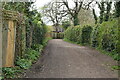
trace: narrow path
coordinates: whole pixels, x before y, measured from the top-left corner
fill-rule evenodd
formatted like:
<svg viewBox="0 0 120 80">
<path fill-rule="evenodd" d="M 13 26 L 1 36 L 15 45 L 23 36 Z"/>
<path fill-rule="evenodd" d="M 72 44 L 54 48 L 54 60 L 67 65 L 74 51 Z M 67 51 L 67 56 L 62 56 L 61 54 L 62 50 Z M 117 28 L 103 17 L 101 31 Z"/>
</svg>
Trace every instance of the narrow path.
<svg viewBox="0 0 120 80">
<path fill-rule="evenodd" d="M 110 58 L 110 57 L 100 53 L 97 51 L 93 49 L 87 47 L 81 46 L 80 46 L 66 42 L 60 39 L 54 39 L 49 41 L 48 45 L 45 50 L 42 59 L 40 58 L 37 63 L 32 66 L 31 69 L 27 70 L 26 73 L 26 78 L 117 78 L 118 76 L 117 71 L 113 71 L 110 66 L 113 65 L 117 64 L 117 62 Z"/>
</svg>

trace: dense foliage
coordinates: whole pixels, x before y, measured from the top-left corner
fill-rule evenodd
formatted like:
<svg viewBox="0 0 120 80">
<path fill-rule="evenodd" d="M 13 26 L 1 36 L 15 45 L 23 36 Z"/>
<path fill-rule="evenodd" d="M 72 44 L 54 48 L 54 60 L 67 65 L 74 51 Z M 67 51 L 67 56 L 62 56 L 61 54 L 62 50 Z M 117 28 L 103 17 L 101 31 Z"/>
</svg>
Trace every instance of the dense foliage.
<svg viewBox="0 0 120 80">
<path fill-rule="evenodd" d="M 66 30 L 70 25 L 71 27 L 71 25 L 70 21 L 68 21 L 66 20 L 62 22 L 62 27 Z"/>
<path fill-rule="evenodd" d="M 92 27 L 90 26 L 84 26 L 82 29 L 82 34 L 81 35 L 82 39 L 82 43 L 85 43 L 90 44 L 91 34 L 92 31 Z"/>
<path fill-rule="evenodd" d="M 118 53 L 120 53 L 119 48 L 120 50 L 119 43 L 120 43 L 118 39 L 118 31 L 119 33 L 118 26 L 118 20 L 113 19 L 115 20 L 107 22 L 105 22 L 101 23 L 103 24 L 98 24 L 92 27 L 93 26 L 87 26 L 89 25 L 85 26 L 81 27 L 82 26 L 77 26 L 68 28 L 65 32 L 65 39 L 67 39 L 74 42 L 81 44 L 89 44 L 90 46 L 98 48 L 105 51 L 110 52 L 110 55 L 114 57 L 113 58 L 116 60 L 119 60 Z"/>
<path fill-rule="evenodd" d="M 71 27 L 66 30 L 65 34 L 65 38 L 66 38 L 72 41 L 79 43 L 85 44 L 89 44 L 90 42 L 90 36 L 92 35 L 90 35 L 92 31 L 92 27 L 87 25 L 88 26 L 82 26 L 84 27 L 79 26 Z"/>
<path fill-rule="evenodd" d="M 15 58 L 15 67 L 3 68 L 2 69 L 3 73 L 2 75 L 3 77 L 1 78 L 15 78 L 19 77 L 15 74 L 19 73 L 22 70 L 30 68 L 30 67 L 40 56 L 44 46 L 45 46 L 50 38 L 48 39 L 46 39 L 45 35 L 47 31 L 47 27 L 43 22 L 41 19 L 42 16 L 41 15 L 38 11 L 33 9 L 32 6 L 34 2 L 10 2 L 6 3 L 3 3 L 3 6 L 2 6 L 4 10 L 8 11 L 8 10 L 12 12 L 16 12 L 20 14 L 21 15 L 17 17 L 21 17 L 16 21 L 16 40 L 15 45 L 16 43 L 15 50 L 16 48 L 15 55 L 16 53 Z"/>
<path fill-rule="evenodd" d="M 26 50 L 22 57 L 19 57 L 18 55 L 15 65 L 17 66 L 13 67 L 7 67 L 9 68 L 6 67 L 2 68 L 3 75 L 2 73 L 1 77 L 2 79 L 7 78 L 15 78 L 22 77 L 18 74 L 23 73 L 24 70 L 30 68 L 33 62 L 34 64 L 36 61 L 40 56 L 44 47 L 44 45 L 45 47 L 48 41 L 49 40 L 52 38 L 45 38 L 43 41 L 43 45 L 39 44 L 35 44 L 31 47 L 33 48 L 30 48 L 26 49 Z"/>
<path fill-rule="evenodd" d="M 112 51 L 113 53 L 113 51 L 117 52 L 117 48 L 118 36 L 118 29 L 117 20 L 112 21 L 106 22 L 105 22 L 100 25 L 95 26 L 93 33 L 91 39 L 92 37 L 92 46 L 94 47 L 98 47 L 103 49 L 107 51 Z"/>
</svg>

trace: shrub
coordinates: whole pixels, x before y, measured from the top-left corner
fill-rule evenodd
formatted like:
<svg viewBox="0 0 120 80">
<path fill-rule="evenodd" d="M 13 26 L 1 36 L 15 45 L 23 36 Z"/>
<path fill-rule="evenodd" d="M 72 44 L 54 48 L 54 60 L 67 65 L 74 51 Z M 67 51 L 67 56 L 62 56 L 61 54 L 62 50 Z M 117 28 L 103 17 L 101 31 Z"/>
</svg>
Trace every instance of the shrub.
<svg viewBox="0 0 120 80">
<path fill-rule="evenodd" d="M 41 52 L 43 48 L 43 45 L 39 44 L 35 44 L 31 46 L 32 49 L 36 51 Z"/>
<path fill-rule="evenodd" d="M 16 74 L 21 72 L 20 68 L 18 67 L 6 67 L 2 68 L 2 76 L 1 74 L 2 78 L 16 78 L 18 76 Z"/>
<path fill-rule="evenodd" d="M 33 37 L 33 44 L 42 44 L 43 41 L 45 37 L 46 31 L 46 26 L 44 25 L 39 25 L 34 28 Z"/>
<path fill-rule="evenodd" d="M 23 59 L 19 58 L 16 63 L 16 65 L 20 67 L 22 69 L 27 69 L 32 65 L 32 61 L 27 59 Z"/>
<path fill-rule="evenodd" d="M 51 37 L 47 37 L 43 40 L 42 44 L 44 48 L 46 45 L 47 45 L 48 41 L 52 39 Z"/>
<path fill-rule="evenodd" d="M 98 33 L 99 27 L 99 25 L 96 25 L 93 29 L 91 36 L 91 46 L 94 47 L 98 47 L 99 44 L 98 39 L 98 35 L 99 31 Z"/>
<path fill-rule="evenodd" d="M 95 47 L 105 51 L 108 53 L 109 51 L 109 55 L 110 55 L 114 58 L 112 59 L 119 60 L 120 60 L 120 37 L 119 32 L 120 34 L 120 28 L 118 26 L 118 21 L 119 20 L 115 19 L 112 21 L 104 22 L 101 24 L 96 24 L 96 25 L 92 27 L 88 25 L 87 26 L 79 27 L 81 26 L 69 27 L 65 32 L 65 39 L 72 41 L 79 44 L 88 44 L 93 46 L 91 47 Z"/>
<path fill-rule="evenodd" d="M 72 41 L 79 43 L 81 42 L 81 27 L 80 26 L 76 26 L 74 27 L 69 27 L 65 32 L 65 33 L 64 37 L 65 35 L 64 39 L 65 38 Z"/>
<path fill-rule="evenodd" d="M 88 25 L 86 27 L 85 25 L 82 29 L 82 35 L 81 33 L 82 41 L 80 41 L 84 44 L 90 44 L 91 39 L 92 27 Z"/>
<path fill-rule="evenodd" d="M 38 56 L 39 58 L 40 52 L 34 50 L 29 48 L 28 50 L 27 48 L 24 58 L 32 61 L 33 63 L 36 59 L 37 61 Z"/>
<path fill-rule="evenodd" d="M 91 36 L 92 40 L 92 46 L 94 47 L 98 47 L 104 50 L 112 52 L 117 52 L 118 37 L 118 28 L 117 21 L 116 20 L 112 20 L 114 21 L 104 22 L 100 25 L 97 25 L 96 28 L 95 26 L 93 31 L 92 34 L 92 38 Z"/>
</svg>

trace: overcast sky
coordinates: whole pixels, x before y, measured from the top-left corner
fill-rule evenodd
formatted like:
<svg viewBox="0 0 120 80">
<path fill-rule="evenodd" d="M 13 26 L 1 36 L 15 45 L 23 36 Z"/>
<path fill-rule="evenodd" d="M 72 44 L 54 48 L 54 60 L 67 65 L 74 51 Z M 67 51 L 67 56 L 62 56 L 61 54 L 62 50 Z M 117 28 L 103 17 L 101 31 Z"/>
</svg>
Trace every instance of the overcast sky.
<svg viewBox="0 0 120 80">
<path fill-rule="evenodd" d="M 41 6 L 42 7 L 49 2 L 53 0 L 36 0 L 37 1 L 33 4 L 37 7 L 38 10 Z"/>
<path fill-rule="evenodd" d="M 43 7 L 44 5 L 54 0 L 36 0 L 36 2 L 34 4 L 36 6 L 36 9 L 40 10 L 41 7 Z M 74 4 L 73 4 L 72 0 L 68 0 L 69 2 L 69 4 L 71 8 Z M 95 7 L 96 8 L 96 14 L 99 16 L 99 9 L 97 8 L 97 6 Z M 48 26 L 49 24 L 51 25 L 52 24 L 47 22 Z M 45 20 L 44 20 L 45 21 Z M 46 22 L 45 22 L 46 23 Z"/>
</svg>

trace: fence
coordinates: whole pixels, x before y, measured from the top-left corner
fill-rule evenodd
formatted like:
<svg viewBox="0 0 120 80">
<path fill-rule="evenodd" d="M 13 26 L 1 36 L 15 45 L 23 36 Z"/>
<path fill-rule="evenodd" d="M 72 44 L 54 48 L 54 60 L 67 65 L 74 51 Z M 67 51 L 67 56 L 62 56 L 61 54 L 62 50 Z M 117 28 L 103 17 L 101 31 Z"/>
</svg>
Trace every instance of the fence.
<svg viewBox="0 0 120 80">
<path fill-rule="evenodd" d="M 63 39 L 64 37 L 64 33 L 62 32 L 52 32 L 50 33 L 52 38 L 55 39 Z"/>
</svg>

